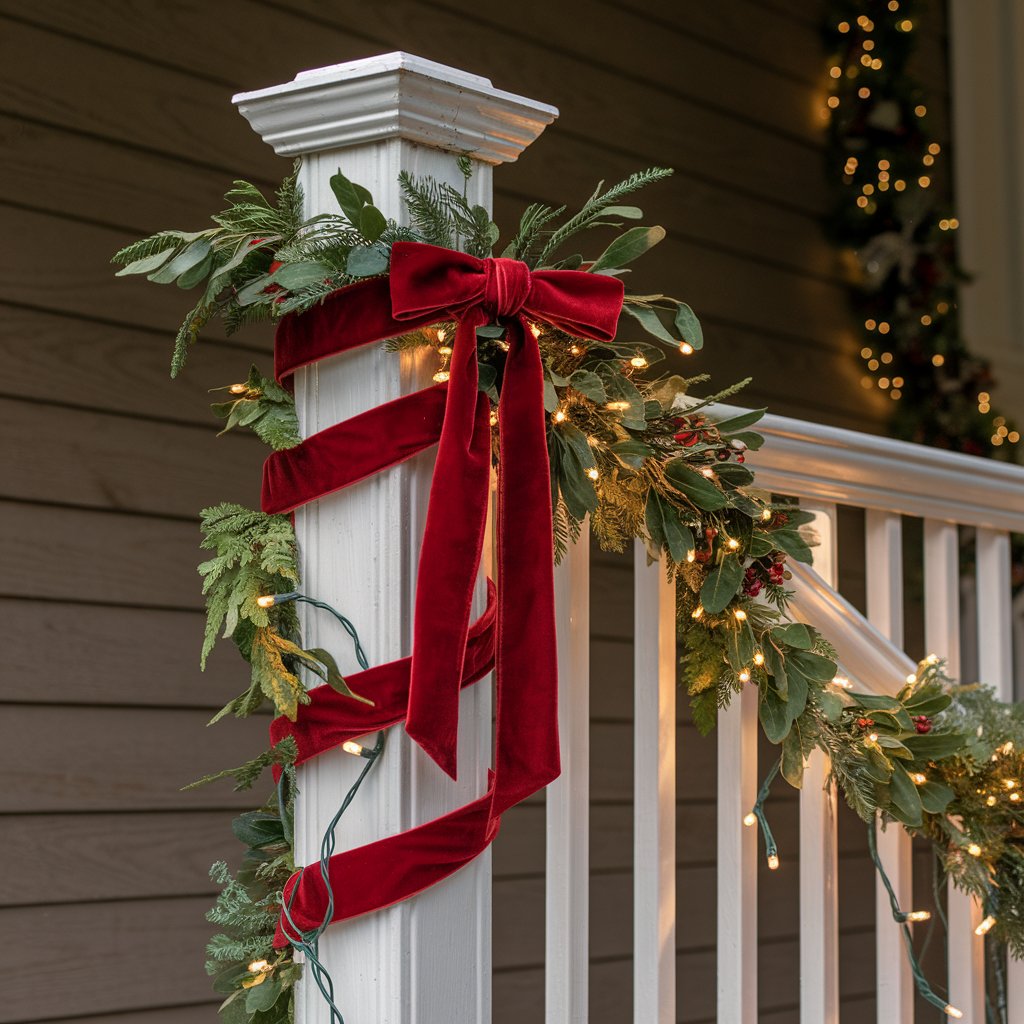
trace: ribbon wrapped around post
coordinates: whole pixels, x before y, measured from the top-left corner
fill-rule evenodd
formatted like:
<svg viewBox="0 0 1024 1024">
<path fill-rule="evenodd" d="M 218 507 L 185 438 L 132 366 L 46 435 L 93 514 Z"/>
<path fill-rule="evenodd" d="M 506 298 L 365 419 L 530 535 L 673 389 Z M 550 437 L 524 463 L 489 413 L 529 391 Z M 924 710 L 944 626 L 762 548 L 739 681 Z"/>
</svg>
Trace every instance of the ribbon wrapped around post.
<svg viewBox="0 0 1024 1024">
<path fill-rule="evenodd" d="M 266 512 L 287 512 L 397 464 L 437 442 L 438 447 L 419 565 L 411 656 L 349 678 L 355 689 L 376 701 L 373 707 L 342 698 L 325 685 L 312 690 L 295 723 L 279 717 L 271 727 L 273 741 L 294 734 L 303 761 L 350 738 L 404 719 L 406 731 L 443 770 L 455 778 L 459 690 L 496 669 L 497 706 L 494 764 L 486 794 L 465 806 L 411 830 L 334 856 L 329 865 L 336 921 L 396 903 L 434 884 L 474 858 L 495 838 L 503 811 L 554 780 L 559 772 L 551 494 L 543 397 L 543 363 L 530 321 L 548 323 L 576 337 L 609 342 L 615 335 L 624 289 L 616 278 L 578 271 L 531 271 L 525 263 L 508 259 L 483 259 L 421 243 L 397 242 L 392 249 L 390 275 L 342 289 L 321 306 L 281 322 L 275 343 L 275 370 L 279 379 L 318 359 L 446 319 L 457 320 L 448 383 L 413 393 L 313 435 L 296 448 L 271 454 L 264 468 L 263 507 Z M 490 482 L 491 436 L 489 400 L 479 389 L 476 329 L 493 321 L 505 325 L 508 348 L 500 389 L 497 526 L 498 586 L 489 585 L 488 611 L 470 626 L 471 602 L 482 551 Z M 292 919 L 302 930 L 320 924 L 327 896 L 318 863 L 298 871 L 285 888 Z M 288 940 L 279 924 L 277 946 Z"/>
</svg>

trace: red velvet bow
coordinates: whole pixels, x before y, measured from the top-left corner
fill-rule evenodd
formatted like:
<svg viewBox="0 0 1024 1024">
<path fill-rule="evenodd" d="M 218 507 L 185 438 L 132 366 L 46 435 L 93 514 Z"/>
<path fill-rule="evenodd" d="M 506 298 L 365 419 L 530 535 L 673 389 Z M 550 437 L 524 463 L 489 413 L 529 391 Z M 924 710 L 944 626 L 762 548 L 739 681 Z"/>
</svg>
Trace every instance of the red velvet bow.
<svg viewBox="0 0 1024 1024">
<path fill-rule="evenodd" d="M 576 271 L 532 271 L 521 261 L 483 259 L 424 244 L 400 242 L 393 245 L 390 276 L 344 289 L 322 306 L 282 323 L 274 355 L 279 377 L 319 358 L 448 317 L 458 320 L 447 386 L 418 392 L 316 434 L 297 448 L 272 454 L 265 465 L 263 508 L 270 512 L 286 511 L 397 463 L 439 439 L 419 568 L 411 664 L 389 691 L 389 709 L 407 684 L 406 730 L 445 771 L 455 777 L 459 689 L 482 672 L 476 654 L 467 659 L 470 607 L 482 549 L 491 475 L 490 404 L 478 387 L 476 328 L 496 320 L 505 326 L 507 346 L 498 409 L 500 456 L 497 511 L 498 587 L 494 644 L 497 690 L 495 764 L 486 795 L 424 826 L 332 858 L 330 873 L 351 895 L 336 899 L 335 918 L 353 916 L 406 897 L 456 870 L 486 847 L 497 832 L 501 812 L 558 777 L 557 676 L 554 613 L 551 504 L 542 358 L 529 321 L 544 321 L 576 336 L 606 341 L 614 337 L 624 290 L 618 279 Z M 365 732 L 366 714 L 334 700 L 329 711 L 314 690 L 296 725 L 277 719 L 274 740 L 290 732 L 300 738 L 304 758 L 328 748 L 331 738 Z M 289 886 L 301 885 L 291 911 L 296 922 L 314 922 L 325 895 L 318 865 L 310 865 Z M 386 878 L 378 870 L 385 853 L 390 867 Z M 322 724 L 324 712 L 337 719 L 331 729 Z M 439 399 L 446 392 L 438 439 Z M 307 725 L 303 715 L 320 714 Z M 390 315 L 380 307 L 389 297 Z"/>
</svg>

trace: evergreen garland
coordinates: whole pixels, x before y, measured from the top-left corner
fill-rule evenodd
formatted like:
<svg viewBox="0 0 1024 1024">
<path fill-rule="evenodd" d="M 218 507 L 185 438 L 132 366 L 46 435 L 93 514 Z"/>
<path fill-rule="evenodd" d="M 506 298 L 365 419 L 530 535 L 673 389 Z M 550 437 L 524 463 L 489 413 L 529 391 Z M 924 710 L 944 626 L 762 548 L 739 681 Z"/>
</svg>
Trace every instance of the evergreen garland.
<svg viewBox="0 0 1024 1024">
<path fill-rule="evenodd" d="M 986 900 L 995 938 L 1024 955 L 1024 819 L 1018 803 L 1024 769 L 1024 720 L 1018 710 L 1001 704 L 985 688 L 960 688 L 944 677 L 937 659 L 927 659 L 894 697 L 855 693 L 837 676 L 833 649 L 813 627 L 790 619 L 787 560 L 812 561 L 812 514 L 758 492 L 744 455 L 764 443 L 755 427 L 764 410 L 723 416 L 714 405 L 737 388 L 699 399 L 689 392 L 707 379 L 648 376 L 667 348 L 690 353 L 704 343 L 700 325 L 689 305 L 664 295 L 626 295 L 624 311 L 653 341 L 600 343 L 574 338 L 543 324 L 536 332 L 544 364 L 556 558 L 576 538 L 587 515 L 600 546 L 619 552 L 641 537 L 676 584 L 682 683 L 692 698 L 695 721 L 704 733 L 743 686 L 758 687 L 760 723 L 768 739 L 781 747 L 779 768 L 790 785 L 801 786 L 805 758 L 816 746 L 829 755 L 833 776 L 853 811 L 872 823 L 878 813 L 931 840 L 955 885 Z M 460 244 L 486 256 L 499 237 L 495 224 L 453 188 L 404 175 L 400 183 L 413 227 L 385 221 L 367 191 L 338 173 L 331 183 L 342 212 L 300 221 L 301 198 L 292 175 L 271 204 L 245 183 L 237 183 L 214 229 L 200 233 L 162 232 L 117 254 L 125 273 L 144 273 L 157 282 L 205 288 L 200 307 L 225 318 L 274 317 L 310 306 L 346 282 L 387 272 L 391 242 L 399 238 Z M 355 700 L 328 651 L 302 649 L 293 603 L 299 583 L 295 535 L 290 519 L 225 504 L 202 512 L 203 546 L 215 554 L 200 566 L 208 614 L 203 663 L 218 635 L 231 638 L 253 669 L 250 687 L 215 716 L 250 714 L 266 702 L 292 720 L 308 697 L 299 673 L 304 668 Z M 251 788 L 268 766 L 282 769 L 282 783 L 266 805 L 235 820 L 235 835 L 247 846 L 242 868 L 234 877 L 219 863 L 211 875 L 223 888 L 209 919 L 224 930 L 210 942 L 208 969 L 226 999 L 221 1012 L 228 1024 L 282 1024 L 292 1020 L 297 967 L 290 953 L 271 948 L 283 885 L 291 873 L 295 745 L 288 739 L 245 765 L 205 777 L 193 786 L 232 777 L 238 790 Z M 504 254 L 538 265 L 617 273 L 665 236 L 662 228 L 620 228 L 643 215 L 637 207 L 616 205 L 622 197 L 670 172 L 653 168 L 605 191 L 601 185 L 577 214 L 536 204 L 528 208 Z M 246 382 L 227 387 L 231 399 L 213 407 L 228 429 L 248 427 L 275 449 L 298 442 L 292 397 L 253 367 Z M 496 403 L 499 396 L 506 345 L 501 324 L 478 329 L 479 386 Z M 437 380 L 445 380 L 452 325 L 442 323 L 387 342 L 389 350 L 429 347 L 438 354 Z M 599 227 L 617 232 L 597 258 L 563 254 L 570 240 Z M 761 796 L 751 818 L 761 822 L 777 867 Z M 187 351 L 180 331 L 171 373 L 178 372 Z M 181 329 L 191 338 L 192 313 Z"/>
</svg>

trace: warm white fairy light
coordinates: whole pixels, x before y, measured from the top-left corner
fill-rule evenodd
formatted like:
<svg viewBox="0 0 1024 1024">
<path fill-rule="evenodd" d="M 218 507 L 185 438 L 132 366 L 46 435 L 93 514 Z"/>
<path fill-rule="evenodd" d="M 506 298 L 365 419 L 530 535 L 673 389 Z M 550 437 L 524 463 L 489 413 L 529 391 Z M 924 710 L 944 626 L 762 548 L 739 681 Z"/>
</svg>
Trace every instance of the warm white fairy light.
<svg viewBox="0 0 1024 1024">
<path fill-rule="evenodd" d="M 266 609 L 274 606 L 275 602 L 275 598 L 274 595 L 262 595 L 256 598 L 256 602 L 259 607 Z"/>
<path fill-rule="evenodd" d="M 630 359 L 630 365 L 635 368 L 640 369 L 647 367 L 648 363 L 647 359 L 642 355 L 638 354 Z"/>
<path fill-rule="evenodd" d="M 967 853 L 974 857 L 980 857 L 982 853 L 982 848 L 976 843 L 971 842 L 967 847 Z"/>
<path fill-rule="evenodd" d="M 872 743 L 877 743 L 879 738 L 879 734 L 873 732 L 868 735 L 868 740 Z"/>
<path fill-rule="evenodd" d="M 986 799 L 986 805 L 990 807 L 994 806 L 997 802 L 997 798 L 993 795 L 989 795 Z"/>
<path fill-rule="evenodd" d="M 353 741 L 349 740 L 344 742 L 342 746 L 343 751 L 355 756 L 361 756 L 363 753 L 363 746 Z"/>
<path fill-rule="evenodd" d="M 912 780 L 918 785 L 924 785 L 927 781 L 927 776 L 920 772 L 916 772 L 911 774 Z"/>
<path fill-rule="evenodd" d="M 541 334 L 541 329 L 538 325 L 534 324 L 530 326 L 531 333 L 535 339 L 539 338 Z"/>
<path fill-rule="evenodd" d="M 756 815 L 752 812 L 748 812 L 743 819 L 743 825 L 747 827 L 752 827 L 756 822 Z"/>
<path fill-rule="evenodd" d="M 261 974 L 270 970 L 272 965 L 265 959 L 251 961 L 248 966 L 248 971 L 253 974 Z"/>
<path fill-rule="evenodd" d="M 228 389 L 231 394 L 244 394 L 248 389 L 247 384 L 241 383 L 234 383 Z"/>
<path fill-rule="evenodd" d="M 832 685 L 842 689 L 848 690 L 852 688 L 852 684 L 847 677 L 840 675 L 836 675 L 832 680 Z"/>
<path fill-rule="evenodd" d="M 764 665 L 765 661 L 765 655 L 760 651 L 756 651 L 753 657 L 754 665 L 760 666 Z"/>
<path fill-rule="evenodd" d="M 778 855 L 774 853 L 768 856 L 767 860 L 768 868 L 773 871 L 778 870 L 780 863 Z"/>
<path fill-rule="evenodd" d="M 606 402 L 606 408 L 612 411 L 622 411 L 628 409 L 630 404 L 628 401 L 620 400 Z"/>
<path fill-rule="evenodd" d="M 693 563 L 696 558 L 696 553 L 692 548 L 687 552 L 686 561 L 689 563 Z"/>
<path fill-rule="evenodd" d="M 449 372 L 445 370 L 438 370 L 433 375 L 433 380 L 438 383 L 442 383 L 447 382 L 450 378 Z"/>
<path fill-rule="evenodd" d="M 701 469 L 701 474 L 705 477 L 710 479 L 714 477 L 714 470 L 710 467 L 705 467 Z"/>
<path fill-rule="evenodd" d="M 957 1020 L 963 1018 L 963 1012 L 952 1004 L 948 1004 L 943 1008 L 946 1015 Z"/>
<path fill-rule="evenodd" d="M 691 617 L 695 620 L 699 620 L 703 616 L 704 612 L 703 606 L 698 605 L 696 609 L 691 613 Z"/>
<path fill-rule="evenodd" d="M 762 520 L 767 521 L 771 519 L 773 515 L 773 513 L 770 509 L 766 508 L 762 510 L 760 516 Z"/>
<path fill-rule="evenodd" d="M 735 609 L 733 614 L 737 621 L 744 621 L 747 619 L 747 615 L 746 611 L 741 608 Z"/>
<path fill-rule="evenodd" d="M 694 352 L 694 348 L 690 343 L 683 341 L 679 346 L 679 351 L 684 355 L 690 355 Z"/>
<path fill-rule="evenodd" d="M 986 935 L 996 923 L 996 918 L 990 914 L 985 917 L 974 930 L 974 934 L 980 937 Z"/>
<path fill-rule="evenodd" d="M 734 538 L 730 538 L 728 541 L 728 545 L 729 549 L 734 550 L 738 549 L 740 546 L 739 541 Z"/>
<path fill-rule="evenodd" d="M 917 910 L 906 913 L 906 921 L 915 923 L 927 921 L 931 919 L 931 912 L 926 910 Z"/>
<path fill-rule="evenodd" d="M 567 417 L 566 412 L 562 409 L 557 409 L 553 415 L 553 420 L 557 423 L 561 423 L 565 421 Z"/>
<path fill-rule="evenodd" d="M 592 467 L 587 470 L 587 475 L 590 480 L 595 481 L 599 478 L 599 473 L 598 468 Z"/>
<path fill-rule="evenodd" d="M 442 345 L 438 349 L 439 354 L 446 357 L 451 355 L 453 351 L 451 346 Z"/>
<path fill-rule="evenodd" d="M 746 683 L 750 681 L 751 675 L 750 670 L 746 668 L 743 668 L 738 675 L 739 680 L 743 683 Z"/>
</svg>

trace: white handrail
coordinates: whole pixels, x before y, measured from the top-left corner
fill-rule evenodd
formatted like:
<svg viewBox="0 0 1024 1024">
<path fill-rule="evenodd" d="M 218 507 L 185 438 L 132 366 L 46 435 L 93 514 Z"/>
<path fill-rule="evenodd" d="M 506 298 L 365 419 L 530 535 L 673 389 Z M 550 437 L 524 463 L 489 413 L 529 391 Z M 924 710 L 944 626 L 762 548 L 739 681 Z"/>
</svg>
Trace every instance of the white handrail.
<svg viewBox="0 0 1024 1024">
<path fill-rule="evenodd" d="M 915 667 L 911 659 L 862 616 L 856 608 L 829 587 L 815 571 L 807 566 L 790 562 L 786 564 L 793 574 L 791 585 L 794 591 L 791 607 L 798 617 L 818 628 L 836 649 L 838 662 L 843 673 L 863 691 L 894 695 Z"/>
<path fill-rule="evenodd" d="M 779 493 L 998 530 L 1024 532 L 1024 467 L 906 442 L 769 414 L 753 428 L 766 436 L 765 448 L 749 456 L 759 486 Z M 710 409 L 713 420 L 741 413 L 745 410 L 720 404 Z"/>
</svg>

